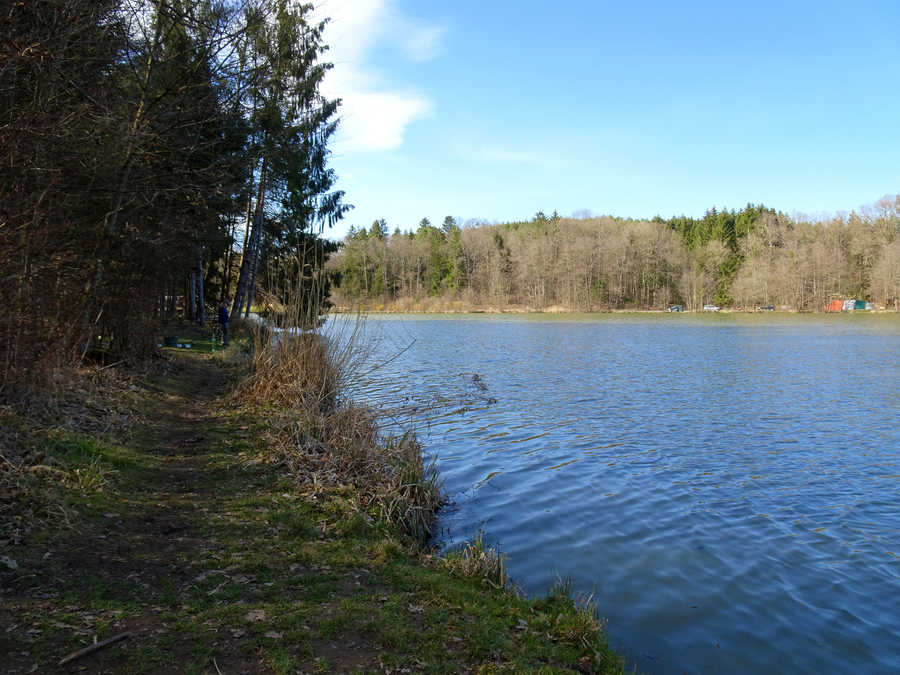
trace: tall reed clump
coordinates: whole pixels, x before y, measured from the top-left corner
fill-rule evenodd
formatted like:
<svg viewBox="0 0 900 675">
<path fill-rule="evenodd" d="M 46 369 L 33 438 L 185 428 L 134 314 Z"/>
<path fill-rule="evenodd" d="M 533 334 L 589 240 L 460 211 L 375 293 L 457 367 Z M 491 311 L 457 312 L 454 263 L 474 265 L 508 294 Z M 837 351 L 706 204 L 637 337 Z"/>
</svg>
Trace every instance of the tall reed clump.
<svg viewBox="0 0 900 675">
<path fill-rule="evenodd" d="M 544 599 L 540 603 L 540 607 L 552 620 L 548 634 L 553 639 L 578 644 L 585 648 L 594 649 L 598 659 L 614 659 L 604 665 L 617 665 L 617 670 L 622 666 L 605 648 L 607 644 L 605 632 L 606 624 L 604 619 L 599 618 L 598 609 L 592 593 L 588 595 L 578 592 L 574 592 L 571 578 L 558 578 Z"/>
<path fill-rule="evenodd" d="M 334 408 L 340 385 L 340 366 L 330 353 L 327 341 L 318 332 L 279 333 L 263 325 L 257 325 L 251 330 L 252 349 L 249 374 L 237 387 L 235 396 L 244 403 L 296 407 L 303 409 L 313 409 L 325 412 Z"/>
<path fill-rule="evenodd" d="M 344 394 L 349 384 L 366 369 L 372 354 L 362 346 L 361 330 L 362 318 L 353 323 L 347 322 L 336 332 L 332 329 L 327 335 L 318 330 L 274 329 L 260 324 L 255 331 L 249 375 L 236 389 L 233 395 L 239 402 L 266 407 L 273 442 L 268 445 L 278 461 L 303 485 L 354 485 L 360 508 L 395 525 L 422 545 L 431 535 L 436 512 L 442 503 L 441 489 L 435 465 L 425 463 L 421 447 L 412 434 L 388 440 L 379 435 L 377 412 L 370 408 L 353 403 Z"/>
<path fill-rule="evenodd" d="M 441 485 L 435 463 L 425 463 L 420 445 L 410 432 L 388 444 L 389 455 L 393 469 L 387 475 L 386 491 L 385 498 L 381 500 L 381 507 L 386 518 L 397 525 L 416 540 L 423 543 L 431 536 L 436 513 L 442 504 Z"/>
<path fill-rule="evenodd" d="M 473 542 L 465 542 L 459 550 L 448 553 L 444 558 L 444 564 L 452 573 L 460 576 L 480 578 L 482 582 L 495 588 L 504 589 L 510 588 L 511 584 L 507 573 L 504 554 L 494 547 L 486 547 L 480 531 Z"/>
</svg>

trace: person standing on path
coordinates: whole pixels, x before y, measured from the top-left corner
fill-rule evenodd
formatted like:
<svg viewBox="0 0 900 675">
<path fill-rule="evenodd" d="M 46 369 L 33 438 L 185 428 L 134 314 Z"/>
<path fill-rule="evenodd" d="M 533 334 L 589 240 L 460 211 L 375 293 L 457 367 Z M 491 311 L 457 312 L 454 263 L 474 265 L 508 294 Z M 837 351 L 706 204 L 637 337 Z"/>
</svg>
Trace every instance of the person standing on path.
<svg viewBox="0 0 900 675">
<path fill-rule="evenodd" d="M 227 307 L 227 300 L 223 299 L 220 303 L 218 310 L 218 321 L 222 332 L 223 340 L 223 347 L 227 347 L 228 343 L 228 335 L 229 315 Z"/>
</svg>

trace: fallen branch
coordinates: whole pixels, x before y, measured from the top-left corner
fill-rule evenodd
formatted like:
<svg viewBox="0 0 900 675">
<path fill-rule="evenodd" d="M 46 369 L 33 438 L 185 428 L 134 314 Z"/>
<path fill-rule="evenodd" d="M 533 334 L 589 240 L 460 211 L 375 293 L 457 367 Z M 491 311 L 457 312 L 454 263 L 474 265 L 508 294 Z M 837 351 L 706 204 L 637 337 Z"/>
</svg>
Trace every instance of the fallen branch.
<svg viewBox="0 0 900 675">
<path fill-rule="evenodd" d="M 116 642 L 130 637 L 130 632 L 123 632 L 72 653 L 60 660 L 58 664 L 60 666 L 64 665 L 76 659 L 104 648 Z"/>
</svg>

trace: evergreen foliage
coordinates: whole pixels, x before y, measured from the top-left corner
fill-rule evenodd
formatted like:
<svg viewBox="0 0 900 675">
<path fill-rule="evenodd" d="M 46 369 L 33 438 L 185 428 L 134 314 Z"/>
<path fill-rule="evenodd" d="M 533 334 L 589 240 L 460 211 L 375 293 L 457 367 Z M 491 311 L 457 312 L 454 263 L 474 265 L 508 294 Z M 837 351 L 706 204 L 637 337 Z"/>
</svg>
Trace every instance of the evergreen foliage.
<svg viewBox="0 0 900 675">
<path fill-rule="evenodd" d="M 3 269 L 0 298 L 7 310 L 0 322 L 3 368 L 0 396 L 15 387 L 23 362 L 77 362 L 98 348 L 117 358 L 135 358 L 153 351 L 159 325 L 180 311 L 203 322 L 206 305 L 235 293 L 235 270 L 242 269 L 240 293 L 248 309 L 255 293 L 276 294 L 294 274 L 292 299 L 308 305 L 312 324 L 326 307 L 323 264 L 333 249 L 319 235 L 347 212 L 328 162 L 328 142 L 335 129 L 338 101 L 324 99 L 318 89 L 329 64 L 323 61 L 322 23 L 310 20 L 312 7 L 281 0 L 32 0 L 10 4 L 0 25 L 0 141 L 4 171 L 0 183 L 0 253 Z"/>
</svg>

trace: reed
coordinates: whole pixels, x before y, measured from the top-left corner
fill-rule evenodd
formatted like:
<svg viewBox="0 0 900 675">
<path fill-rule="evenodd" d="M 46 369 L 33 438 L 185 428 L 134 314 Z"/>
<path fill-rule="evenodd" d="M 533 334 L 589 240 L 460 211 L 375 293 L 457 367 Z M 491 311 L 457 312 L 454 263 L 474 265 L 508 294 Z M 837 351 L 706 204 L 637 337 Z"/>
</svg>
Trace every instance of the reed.
<svg viewBox="0 0 900 675">
<path fill-rule="evenodd" d="M 571 577 L 558 578 L 549 591 L 544 602 L 544 606 L 554 618 L 549 635 L 556 640 L 577 644 L 587 648 L 606 644 L 605 630 L 606 624 L 604 619 L 599 618 L 598 608 L 593 595 L 574 591 Z M 604 653 L 602 649 L 597 649 L 597 653 Z"/>
<path fill-rule="evenodd" d="M 302 333 L 290 335 L 281 335 L 264 326 L 257 326 L 251 332 L 252 344 L 249 375 L 237 386 L 233 396 L 242 403 L 295 407 L 306 409 L 314 409 L 324 412 L 334 407 L 338 390 L 339 374 L 328 350 L 327 342 L 317 333 Z"/>
<path fill-rule="evenodd" d="M 446 567 L 454 574 L 459 576 L 480 578 L 483 583 L 499 589 L 510 589 L 511 585 L 507 572 L 505 562 L 505 556 L 497 548 L 485 546 L 482 533 L 480 531 L 472 542 L 465 542 L 458 551 L 448 553 L 443 560 Z"/>
<path fill-rule="evenodd" d="M 408 433 L 388 444 L 388 455 L 391 460 L 391 470 L 387 473 L 386 490 L 381 500 L 381 507 L 385 518 L 421 544 L 425 544 L 433 532 L 433 526 L 437 512 L 443 503 L 441 484 L 435 462 L 426 463 L 423 457 L 422 448 L 412 433 Z"/>
<path fill-rule="evenodd" d="M 379 430 L 379 415 L 374 409 L 351 402 L 345 394 L 352 382 L 373 368 L 373 347 L 363 340 L 363 316 L 333 322 L 328 331 L 258 323 L 252 330 L 252 345 L 249 374 L 236 388 L 231 396 L 240 403 L 267 408 L 270 430 L 269 448 L 273 458 L 303 485 L 353 485 L 361 509 L 396 526 L 419 545 L 424 545 L 432 534 L 435 516 L 443 501 L 438 473 L 434 464 L 425 461 L 421 446 L 411 432 L 392 438 L 383 438 Z"/>
<path fill-rule="evenodd" d="M 372 409 L 352 404 L 345 404 L 325 413 L 313 409 L 297 410 L 295 417 L 284 423 L 270 445 L 287 471 L 302 484 L 339 486 L 352 485 L 360 508 L 394 525 L 420 545 L 424 545 L 432 533 L 436 513 L 443 503 L 441 485 L 435 465 L 424 460 L 421 447 L 413 434 L 408 433 L 398 438 L 381 439 L 378 431 L 377 416 Z"/>
</svg>

